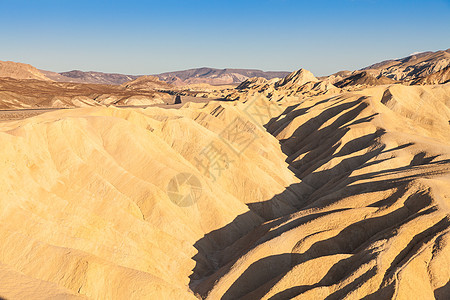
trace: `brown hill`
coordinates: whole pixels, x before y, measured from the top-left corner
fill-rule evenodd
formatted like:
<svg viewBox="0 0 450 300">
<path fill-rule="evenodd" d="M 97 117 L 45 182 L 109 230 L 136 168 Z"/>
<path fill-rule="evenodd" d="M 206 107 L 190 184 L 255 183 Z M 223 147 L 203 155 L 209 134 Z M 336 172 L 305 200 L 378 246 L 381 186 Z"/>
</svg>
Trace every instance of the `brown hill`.
<svg viewBox="0 0 450 300">
<path fill-rule="evenodd" d="M 169 103 L 173 102 L 173 96 L 161 92 L 140 90 L 134 90 L 119 86 L 90 84 L 68 83 L 52 82 L 37 80 L 21 80 L 9 78 L 0 78 L 0 109 L 37 108 L 72 107 L 94 106 L 101 105 L 148 105 L 160 103 Z"/>
<path fill-rule="evenodd" d="M 9 61 L 0 61 L 0 77 L 7 77 L 17 79 L 32 79 L 50 81 L 50 79 L 44 75 L 44 74 L 34 67 L 30 65 L 26 64 L 13 62 Z"/>
<path fill-rule="evenodd" d="M 450 65 L 450 49 L 434 52 L 426 52 L 412 55 L 401 59 L 384 61 L 364 68 L 363 70 L 378 70 L 380 75 L 396 80 L 410 80 L 430 75 L 439 71 Z"/>
<path fill-rule="evenodd" d="M 252 77 L 261 77 L 266 79 L 281 78 L 288 75 L 289 72 L 264 71 L 248 69 L 217 69 L 204 67 L 204 68 L 191 69 L 182 71 L 169 72 L 156 75 L 159 79 L 175 85 L 182 85 L 204 83 L 215 85 L 221 85 L 238 84 Z"/>
<path fill-rule="evenodd" d="M 410 82 L 410 84 L 415 85 L 427 85 L 440 84 L 444 84 L 450 81 L 450 65 L 445 68 L 437 72 L 427 76 L 419 78 Z"/>
<path fill-rule="evenodd" d="M 411 55 L 405 58 L 388 60 L 373 64 L 360 70 L 350 71 L 341 71 L 328 76 L 318 78 L 335 85 L 338 82 L 345 82 L 345 79 L 366 72 L 376 77 L 386 77 L 396 81 L 401 81 L 406 84 L 410 84 L 414 80 L 431 75 L 440 71 L 450 65 L 450 49 L 433 52 L 430 51 Z"/>
<path fill-rule="evenodd" d="M 76 70 L 67 72 L 55 73 L 49 76 L 49 77 L 57 81 L 65 82 L 69 81 L 70 82 L 89 83 L 94 84 L 104 84 L 119 85 L 131 80 L 138 78 L 139 76 L 132 75 L 128 75 L 113 73 L 109 73 L 97 72 L 91 71 L 87 72 Z"/>
<path fill-rule="evenodd" d="M 181 86 L 193 84 L 226 85 L 236 85 L 252 77 L 262 77 L 268 79 L 285 77 L 290 72 L 277 72 L 246 69 L 217 69 L 205 67 L 180 71 L 169 72 L 153 75 L 157 77 L 162 81 L 177 86 Z M 73 70 L 73 71 L 57 73 L 48 71 L 40 71 L 50 78 L 55 81 L 64 82 L 88 83 L 99 84 L 105 84 L 120 85 L 136 79 L 141 76 L 98 72 Z"/>
<path fill-rule="evenodd" d="M 335 83 L 334 85 L 340 88 L 342 88 L 350 86 L 374 86 L 379 85 L 392 84 L 396 82 L 396 81 L 386 77 L 379 75 L 380 76 L 375 76 L 369 72 L 367 71 L 364 71 L 357 73 L 346 78 L 340 81 Z"/>
</svg>

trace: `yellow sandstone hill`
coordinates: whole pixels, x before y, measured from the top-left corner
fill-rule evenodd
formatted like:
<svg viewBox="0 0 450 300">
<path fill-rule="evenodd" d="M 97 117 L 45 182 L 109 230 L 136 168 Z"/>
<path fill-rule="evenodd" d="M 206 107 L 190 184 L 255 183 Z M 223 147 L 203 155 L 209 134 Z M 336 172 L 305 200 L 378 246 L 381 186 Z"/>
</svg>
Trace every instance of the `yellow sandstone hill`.
<svg viewBox="0 0 450 300">
<path fill-rule="evenodd" d="M 282 106 L 273 99 L 242 94 L 239 102 L 190 103 L 178 110 L 157 108 L 129 109 L 94 107 L 52 112 L 20 121 L 0 123 L 0 237 L 0 296 L 9 299 L 87 298 L 98 299 L 313 299 L 449 299 L 450 231 L 449 223 L 450 189 L 450 84 L 433 86 L 384 85 L 356 91 L 299 98 L 285 96 Z"/>
<path fill-rule="evenodd" d="M 233 241 L 264 221 L 263 217 L 249 210 L 246 204 L 259 203 L 284 191 L 286 186 L 299 181 L 288 169 L 277 140 L 249 120 L 248 114 L 237 107 L 212 103 L 205 106 L 198 104 L 178 110 L 167 110 L 155 108 L 144 110 L 131 110 L 111 108 L 94 108 L 54 112 L 18 122 L 4 123 L 1 127 L 0 172 L 1 202 L 0 249 L 1 277 L 0 296 L 9 299 L 46 297 L 50 295 L 83 295 L 96 299 L 157 299 L 196 298 L 189 290 L 189 276 L 197 263 L 192 258 L 198 253 L 193 245 L 207 234 L 224 227 L 233 222 L 237 216 L 247 214 L 241 220 L 229 226 L 229 230 L 201 243 L 203 250 L 208 252 Z M 193 204 L 180 204 L 177 197 L 169 197 L 170 186 L 179 174 L 191 174 L 198 181 L 201 191 Z M 296 197 L 292 194 L 261 209 L 261 214 L 268 217 L 294 212 L 287 201 L 293 201 Z M 218 147 L 225 155 L 216 166 L 206 169 L 199 167 L 208 156 L 199 154 L 209 147 Z M 236 141 L 232 136 L 233 132 L 241 129 L 246 132 Z M 231 123 L 229 137 L 221 131 Z M 25 291 L 17 277 L 29 283 Z"/>
<path fill-rule="evenodd" d="M 223 258 L 225 252 L 212 254 L 215 261 L 222 262 L 193 289 L 207 299 L 363 299 L 447 299 L 449 292 L 449 266 L 450 142 L 450 86 L 409 87 L 393 85 L 379 87 L 332 97 L 312 98 L 290 107 L 287 114 L 269 124 L 268 129 L 280 142 L 291 168 L 303 182 L 289 186 L 299 194 L 295 207 L 297 212 L 268 222 L 242 239 L 237 251 L 236 243 L 229 248 L 237 252 L 232 259 Z"/>
</svg>

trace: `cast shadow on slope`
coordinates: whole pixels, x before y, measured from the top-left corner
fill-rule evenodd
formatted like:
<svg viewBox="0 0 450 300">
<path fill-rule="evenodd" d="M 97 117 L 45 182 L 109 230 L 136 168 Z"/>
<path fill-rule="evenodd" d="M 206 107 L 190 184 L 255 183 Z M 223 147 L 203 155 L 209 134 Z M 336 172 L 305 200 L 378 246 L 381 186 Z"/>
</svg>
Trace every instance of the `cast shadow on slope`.
<svg viewBox="0 0 450 300">
<path fill-rule="evenodd" d="M 439 288 L 434 291 L 434 295 L 436 300 L 443 300 L 448 299 L 448 297 L 450 294 L 450 280 L 446 285 L 440 288 Z"/>
<path fill-rule="evenodd" d="M 427 193 L 418 191 L 407 198 L 402 206 L 385 215 L 362 220 L 344 228 L 336 235 L 328 239 L 316 242 L 303 253 L 292 252 L 263 258 L 249 266 L 231 286 L 223 296 L 223 299 L 234 299 L 241 298 L 247 295 L 248 299 L 257 299 L 265 294 L 285 275 L 294 267 L 307 261 L 327 256 L 339 254 L 348 254 L 353 255 L 333 265 L 325 276 L 315 285 L 294 287 L 276 294 L 272 299 L 288 299 L 315 287 L 328 286 L 338 282 L 348 276 L 364 263 L 376 258 L 376 253 L 367 250 L 368 246 L 378 240 L 392 238 L 395 234 L 396 229 L 413 219 L 433 213 L 436 209 L 431 198 Z M 201 245 L 206 242 L 211 235 L 219 236 L 227 233 L 234 223 L 246 218 L 246 214 L 240 215 L 230 224 L 205 236 L 195 244 L 199 252 L 197 258 L 201 256 L 211 258 L 216 264 L 200 270 L 195 268 L 194 272 L 199 271 L 196 278 L 204 281 L 198 285 L 192 285 L 192 290 L 203 298 L 207 296 L 215 281 L 227 273 L 238 259 L 263 242 L 273 239 L 288 231 L 325 215 L 336 214 L 345 209 L 341 209 L 308 215 L 300 218 L 290 220 L 290 216 L 282 216 L 272 221 L 267 222 L 251 229 L 239 239 L 228 246 L 213 253 L 200 254 Z M 358 184 L 347 192 L 353 194 L 355 190 L 359 190 L 360 195 L 395 188 L 397 193 L 386 198 L 382 203 L 377 202 L 370 205 L 374 207 L 385 207 L 394 206 L 396 200 L 406 193 L 408 184 L 415 178 L 420 178 L 425 174 L 417 174 L 400 178 L 395 181 L 386 180 L 376 181 L 370 184 Z M 418 252 L 418 246 L 425 243 L 431 238 L 449 227 L 448 220 L 442 219 L 433 226 L 417 234 L 415 238 L 401 251 L 397 255 L 390 269 L 385 273 L 385 283 L 398 268 Z M 362 276 L 334 294 L 330 295 L 328 299 L 338 299 L 375 275 L 376 270 L 370 270 Z M 383 289 L 383 294 L 393 292 L 393 286 Z M 373 174 L 366 176 L 375 178 L 381 174 Z M 197 267 L 203 263 L 197 260 Z M 275 225 L 279 227 L 269 232 Z M 227 257 L 226 253 L 234 253 Z M 265 205 L 270 205 L 270 199 Z"/>
<path fill-rule="evenodd" d="M 381 129 L 371 134 L 348 141 L 338 153 L 334 153 L 341 139 L 349 129 L 349 124 L 368 122 L 375 116 L 357 118 L 367 105 L 362 97 L 355 101 L 330 108 L 301 126 L 293 133 L 294 140 L 298 141 L 282 148 L 283 152 L 288 155 L 307 153 L 296 166 L 289 157 L 292 170 L 304 181 L 286 188 L 284 192 L 264 202 L 248 205 L 250 211 L 241 215 L 224 227 L 207 234 L 194 245 L 199 252 L 193 258 L 196 262 L 190 282 L 191 289 L 200 297 L 205 298 L 217 280 L 229 272 L 236 261 L 256 246 L 294 228 L 328 214 L 333 214 L 351 208 L 330 210 L 325 212 L 311 214 L 298 218 L 292 218 L 292 214 L 306 208 L 323 208 L 346 196 L 355 196 L 390 190 L 396 191 L 391 196 L 368 203 L 367 207 L 390 208 L 407 192 L 409 184 L 415 179 L 436 175 L 433 166 L 449 164 L 450 160 L 432 161 L 437 157 L 427 158 L 421 154 L 414 158 L 409 166 L 382 170 L 361 175 L 351 176 L 354 170 L 370 165 L 379 164 L 389 159 L 375 159 L 382 153 L 403 149 L 413 144 L 405 144 L 393 149 L 385 150 L 385 145 L 379 143 L 379 138 L 385 133 Z M 365 249 L 369 244 L 381 238 L 388 238 L 394 234 L 395 229 L 412 219 L 432 212 L 436 209 L 432 200 L 425 192 L 418 191 L 407 198 L 402 206 L 385 215 L 362 220 L 344 228 L 334 237 L 314 243 L 305 253 L 291 253 L 269 256 L 255 262 L 247 268 L 223 295 L 223 299 L 249 298 L 260 298 L 295 266 L 316 258 L 338 254 L 350 254 L 351 256 L 336 263 L 320 281 L 313 285 L 292 287 L 274 295 L 272 299 L 288 299 L 315 287 L 331 285 L 350 275 L 364 262 L 373 259 L 377 255 Z M 396 265 L 400 264 L 415 253 L 417 244 L 424 243 L 428 237 L 436 234 L 449 227 L 448 220 L 442 220 L 433 226 L 418 234 L 413 240 L 394 260 Z M 292 204 L 293 210 L 291 214 L 281 215 L 274 213 L 275 198 L 278 202 L 286 193 L 298 195 L 297 202 Z M 330 295 L 327 299 L 336 299 L 353 289 L 376 274 L 376 270 L 371 269 L 347 286 Z M 363 149 L 368 149 L 365 153 L 344 159 L 333 168 L 322 171 L 315 171 L 334 157 L 343 156 L 357 152 Z M 310 144 L 319 138 L 324 144 L 323 148 L 334 149 L 323 155 Z M 330 125 L 323 127 L 327 119 L 343 110 L 347 110 Z M 266 221 L 256 224 L 248 221 L 256 214 Z M 394 287 L 388 285 L 380 291 L 391 293 Z M 416 166 L 426 164 L 429 168 L 416 168 L 415 172 L 408 172 Z M 386 280 L 397 267 L 393 267 L 385 274 Z M 274 118 L 265 127 L 270 131 L 271 125 L 277 122 Z M 444 293 L 445 288 L 435 290 L 435 294 Z M 283 114 L 290 112 L 296 107 L 290 107 Z M 334 194 L 336 198 L 323 196 Z M 397 178 L 382 178 L 393 176 Z M 307 113 L 306 109 L 300 113 Z"/>
</svg>

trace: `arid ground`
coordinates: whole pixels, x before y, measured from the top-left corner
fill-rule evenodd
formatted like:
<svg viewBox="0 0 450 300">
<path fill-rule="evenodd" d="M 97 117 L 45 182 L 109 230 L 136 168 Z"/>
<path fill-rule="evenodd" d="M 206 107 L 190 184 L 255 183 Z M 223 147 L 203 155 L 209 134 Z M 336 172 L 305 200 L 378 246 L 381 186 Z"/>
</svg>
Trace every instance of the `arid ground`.
<svg viewBox="0 0 450 300">
<path fill-rule="evenodd" d="M 384 299 L 450 299 L 450 80 L 449 75 L 450 49 L 376 64 L 363 70 L 347 71 L 319 78 L 303 68 L 282 78 L 247 78 L 237 86 L 215 86 L 202 82 L 184 85 L 174 85 L 157 77 L 147 76 L 116 85 L 56 81 L 31 66 L 8 63 L 0 81 L 0 296 L 6 299 Z"/>
</svg>

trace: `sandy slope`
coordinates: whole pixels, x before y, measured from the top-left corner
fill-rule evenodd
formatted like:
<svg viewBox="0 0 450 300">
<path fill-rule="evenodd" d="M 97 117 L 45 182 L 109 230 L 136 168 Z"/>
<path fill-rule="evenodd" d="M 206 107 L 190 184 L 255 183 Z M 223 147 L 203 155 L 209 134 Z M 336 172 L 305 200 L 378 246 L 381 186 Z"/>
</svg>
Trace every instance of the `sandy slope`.
<svg viewBox="0 0 450 300">
<path fill-rule="evenodd" d="M 17 286 L 2 286 L 17 276 L 26 277 L 33 289 L 39 291 L 42 282 L 49 282 L 48 286 L 55 286 L 54 294 L 69 290 L 95 299 L 156 299 L 195 298 L 188 288 L 189 276 L 196 263 L 192 258 L 197 252 L 193 245 L 207 233 L 231 223 L 236 216 L 250 211 L 245 204 L 270 198 L 298 180 L 288 171 L 277 140 L 246 120 L 243 112 L 234 107 L 225 109 L 218 104 L 193 104 L 198 107 L 170 110 L 159 109 L 131 110 L 108 108 L 94 108 L 50 113 L 18 122 L 2 124 L 0 138 L 2 145 L 0 150 L 1 224 L 0 262 L 8 267 L 0 270 L 2 278 L 8 278 L 0 284 L 0 297 L 21 296 L 16 291 Z M 167 189 L 171 179 L 181 173 L 192 173 L 201 183 L 201 192 L 195 204 L 188 207 L 179 207 L 168 196 Z M 217 179 L 195 167 L 199 152 L 212 141 L 230 156 L 229 166 L 222 174 L 212 173 Z M 241 115 L 246 123 L 237 123 L 249 132 L 243 136 L 254 140 L 241 155 L 234 154 L 233 148 L 226 146 L 230 139 L 219 135 L 230 121 Z M 251 212 L 241 223 L 230 226 L 230 231 L 202 243 L 202 247 L 207 251 L 236 239 L 242 233 L 262 222 L 262 217 Z M 289 211 L 282 199 L 273 204 L 275 213 Z M 261 180 L 266 184 L 260 188 Z"/>
<path fill-rule="evenodd" d="M 435 86 L 383 86 L 335 95 L 321 95 L 301 100 L 286 98 L 282 107 L 266 100 L 240 99 L 246 103 L 231 102 L 190 103 L 179 110 L 147 109 L 87 108 L 49 113 L 21 121 L 0 124 L 0 237 L 0 297 L 25 300 L 29 295 L 82 296 L 95 299 L 188 299 L 197 297 L 222 299 L 326 299 L 387 299 L 449 299 L 449 223 L 450 189 L 450 84 Z"/>
<path fill-rule="evenodd" d="M 289 186 L 300 194 L 295 205 L 298 212 L 265 224 L 245 238 L 233 259 L 223 259 L 219 253 L 215 259 L 223 262 L 219 268 L 193 290 L 211 299 L 234 299 L 243 297 L 247 299 L 343 299 L 390 299 L 446 299 L 449 295 L 449 273 L 450 241 L 449 224 L 450 190 L 450 85 L 422 87 L 385 86 L 328 98 L 311 99 L 291 107 L 291 111 L 267 127 L 279 140 L 291 166 L 303 183 Z"/>
</svg>

